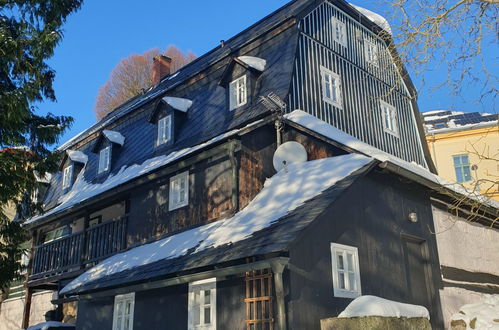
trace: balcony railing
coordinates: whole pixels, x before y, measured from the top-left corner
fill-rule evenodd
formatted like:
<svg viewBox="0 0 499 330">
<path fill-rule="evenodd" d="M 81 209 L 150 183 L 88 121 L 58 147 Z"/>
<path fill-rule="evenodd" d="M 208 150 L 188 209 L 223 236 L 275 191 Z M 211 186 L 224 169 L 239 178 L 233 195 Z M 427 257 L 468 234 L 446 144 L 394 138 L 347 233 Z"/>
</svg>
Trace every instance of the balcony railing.
<svg viewBox="0 0 499 330">
<path fill-rule="evenodd" d="M 48 275 L 60 273 L 73 269 L 83 268 L 87 265 L 107 257 L 125 249 L 126 245 L 126 229 L 127 217 L 122 217 L 115 220 L 106 222 L 93 226 L 82 232 L 70 235 L 48 243 L 35 247 L 31 278 L 36 278 Z"/>
</svg>

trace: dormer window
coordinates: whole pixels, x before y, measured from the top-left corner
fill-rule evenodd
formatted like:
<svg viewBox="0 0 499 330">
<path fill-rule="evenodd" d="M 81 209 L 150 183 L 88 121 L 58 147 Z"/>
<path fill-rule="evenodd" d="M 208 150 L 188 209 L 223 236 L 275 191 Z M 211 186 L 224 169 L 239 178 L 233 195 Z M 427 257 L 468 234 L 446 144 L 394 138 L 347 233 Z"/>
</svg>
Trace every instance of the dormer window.
<svg viewBox="0 0 499 330">
<path fill-rule="evenodd" d="M 99 166 L 98 173 L 102 173 L 109 170 L 110 166 L 110 158 L 111 150 L 110 146 L 108 146 L 100 151 L 99 156 Z"/>
<path fill-rule="evenodd" d="M 246 104 L 247 102 L 247 82 L 246 75 L 245 75 L 233 81 L 229 84 L 230 104 L 230 110 L 236 109 Z"/>
<path fill-rule="evenodd" d="M 69 188 L 71 185 L 73 174 L 73 166 L 71 165 L 69 165 L 65 167 L 63 171 L 63 183 L 62 185 L 63 189 Z"/>
<path fill-rule="evenodd" d="M 171 115 L 162 118 L 158 120 L 158 127 L 157 144 L 158 146 L 166 143 L 170 141 L 171 139 L 171 127 L 172 129 L 171 120 Z"/>
</svg>

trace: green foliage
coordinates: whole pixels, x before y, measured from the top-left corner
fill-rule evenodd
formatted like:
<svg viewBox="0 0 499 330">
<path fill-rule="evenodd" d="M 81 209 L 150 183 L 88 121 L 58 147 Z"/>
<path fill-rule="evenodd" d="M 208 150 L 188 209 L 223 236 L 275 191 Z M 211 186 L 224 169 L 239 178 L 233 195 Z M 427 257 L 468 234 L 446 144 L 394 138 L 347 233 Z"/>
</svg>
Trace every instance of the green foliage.
<svg viewBox="0 0 499 330">
<path fill-rule="evenodd" d="M 35 174 L 42 178 L 47 172 L 53 172 L 57 170 L 60 153 L 50 151 L 50 146 L 57 142 L 62 133 L 72 124 L 72 118 L 64 116 L 56 116 L 49 114 L 45 116 L 37 115 L 34 103 L 39 102 L 56 100 L 52 85 L 55 73 L 45 62 L 53 55 L 54 49 L 62 37 L 62 27 L 68 15 L 80 8 L 82 0 L 0 0 L 0 288 L 5 288 L 11 280 L 15 278 L 21 269 L 20 261 L 23 250 L 20 245 L 27 238 L 20 222 L 41 207 L 30 198 L 39 186 Z M 7 211 L 13 207 L 18 207 L 17 220 L 13 222 Z"/>
</svg>

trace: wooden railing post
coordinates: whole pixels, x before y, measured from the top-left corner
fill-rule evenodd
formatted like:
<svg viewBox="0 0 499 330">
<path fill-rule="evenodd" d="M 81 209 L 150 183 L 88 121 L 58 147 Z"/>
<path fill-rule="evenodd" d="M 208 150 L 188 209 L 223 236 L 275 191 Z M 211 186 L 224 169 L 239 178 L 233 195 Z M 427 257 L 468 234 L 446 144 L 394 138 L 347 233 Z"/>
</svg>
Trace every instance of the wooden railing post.
<svg viewBox="0 0 499 330">
<path fill-rule="evenodd" d="M 86 262 L 88 260 L 88 256 L 89 252 L 87 247 L 87 243 L 88 239 L 87 240 L 88 233 L 87 231 L 89 226 L 90 214 L 86 212 L 84 220 L 83 233 L 81 242 L 80 253 L 80 268 L 83 269 L 85 268 Z"/>
</svg>

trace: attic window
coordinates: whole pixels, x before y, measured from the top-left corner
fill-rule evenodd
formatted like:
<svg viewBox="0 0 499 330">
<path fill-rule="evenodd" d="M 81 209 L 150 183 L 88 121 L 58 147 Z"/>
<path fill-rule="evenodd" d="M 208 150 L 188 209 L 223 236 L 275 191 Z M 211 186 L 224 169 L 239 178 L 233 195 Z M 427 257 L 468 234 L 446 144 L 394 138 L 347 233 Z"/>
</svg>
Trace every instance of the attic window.
<svg viewBox="0 0 499 330">
<path fill-rule="evenodd" d="M 342 109 L 341 84 L 341 79 L 339 75 L 326 68 L 321 66 L 320 69 L 322 81 L 323 99 L 326 102 L 338 108 Z"/>
<path fill-rule="evenodd" d="M 169 115 L 158 120 L 158 127 L 157 144 L 158 146 L 166 143 L 170 141 L 171 139 L 171 115 Z"/>
<path fill-rule="evenodd" d="M 382 112 L 382 116 L 384 128 L 384 131 L 397 137 L 399 136 L 399 133 L 397 119 L 397 112 L 395 107 L 381 100 L 380 101 Z"/>
<path fill-rule="evenodd" d="M 247 103 L 247 82 L 246 75 L 245 75 L 231 82 L 229 86 L 230 102 L 230 109 L 231 111 L 244 105 Z"/>
<path fill-rule="evenodd" d="M 377 45 L 373 42 L 367 39 L 364 39 L 365 50 L 365 54 L 366 60 L 367 62 L 377 66 L 378 64 L 378 50 Z"/>
<path fill-rule="evenodd" d="M 63 189 L 69 188 L 71 185 L 73 174 L 73 167 L 72 165 L 68 165 L 68 166 L 64 168 L 63 173 L 63 183 L 62 185 Z"/>
<path fill-rule="evenodd" d="M 100 151 L 99 158 L 99 166 L 98 173 L 102 173 L 109 170 L 110 166 L 110 147 L 108 146 Z"/>
<path fill-rule="evenodd" d="M 333 26 L 333 39 L 338 43 L 346 47 L 347 46 L 346 25 L 338 19 L 337 18 L 333 18 L 332 22 Z"/>
</svg>

